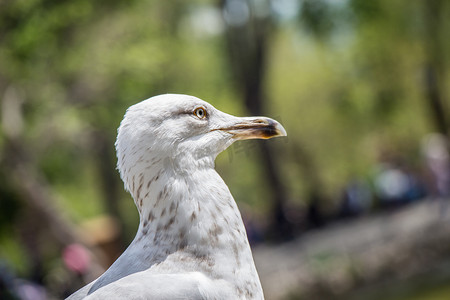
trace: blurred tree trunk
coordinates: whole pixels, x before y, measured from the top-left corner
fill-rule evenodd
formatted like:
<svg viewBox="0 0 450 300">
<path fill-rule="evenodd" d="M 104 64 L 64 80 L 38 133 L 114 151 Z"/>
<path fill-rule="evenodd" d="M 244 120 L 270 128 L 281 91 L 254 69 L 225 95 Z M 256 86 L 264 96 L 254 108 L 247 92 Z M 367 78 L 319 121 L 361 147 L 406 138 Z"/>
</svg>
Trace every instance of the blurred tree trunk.
<svg viewBox="0 0 450 300">
<path fill-rule="evenodd" d="M 40 242 L 42 234 L 50 234 L 53 240 L 61 248 L 78 240 L 75 235 L 74 228 L 61 218 L 61 215 L 51 202 L 51 194 L 42 180 L 36 173 L 31 166 L 24 147 L 22 143 L 19 139 L 7 137 L 4 142 L 3 151 L 3 156 L 0 166 L 2 170 L 0 177 L 3 187 L 10 191 L 18 205 L 18 211 L 16 211 L 12 222 L 27 256 L 27 261 L 23 263 L 30 265 L 30 277 L 37 282 L 41 283 L 45 275 L 44 267 L 43 248 Z M 11 170 L 7 173 L 3 170 Z M 8 199 L 2 199 L 2 201 L 8 201 Z"/>
<path fill-rule="evenodd" d="M 121 213 L 119 205 L 120 198 L 119 187 L 121 186 L 121 182 L 114 167 L 116 163 L 114 147 L 114 142 L 105 131 L 94 131 L 92 135 L 94 141 L 93 146 L 95 150 L 96 162 L 96 166 L 100 174 L 101 188 L 103 196 L 103 201 L 105 209 L 117 222 L 119 226 L 119 232 L 120 236 L 118 236 L 117 246 L 120 254 L 126 247 L 128 243 L 125 234 L 126 234 L 125 230 L 124 218 Z"/>
<path fill-rule="evenodd" d="M 322 226 L 325 222 L 321 206 L 327 199 L 323 192 L 323 183 L 313 158 L 303 145 L 298 141 L 292 141 L 293 145 L 292 147 L 294 151 L 293 158 L 302 174 L 303 179 L 307 186 L 307 194 L 308 198 L 306 215 L 307 219 L 307 227 L 314 228 Z"/>
<path fill-rule="evenodd" d="M 427 58 L 424 68 L 424 85 L 426 105 L 429 107 L 432 119 L 437 131 L 445 136 L 449 139 L 450 137 L 448 109 L 445 104 L 444 94 L 442 90 L 445 80 L 445 67 L 444 63 L 445 59 L 444 48 L 444 21 L 445 15 L 443 14 L 445 2 L 441 0 L 430 0 L 426 2 L 424 11 L 425 25 L 425 35 Z"/>
<path fill-rule="evenodd" d="M 263 115 L 265 109 L 264 105 L 267 101 L 263 85 L 266 71 L 268 44 L 270 38 L 272 25 L 269 16 L 263 13 L 258 16 L 253 2 L 245 0 L 219 0 L 220 6 L 224 15 L 226 26 L 226 41 L 230 66 L 237 90 L 241 94 L 248 112 L 253 115 Z M 292 236 L 292 226 L 287 220 L 284 211 L 287 196 L 277 162 L 277 155 L 271 144 L 263 142 L 259 143 L 261 160 L 273 203 L 271 228 L 268 233 L 270 238 L 279 239 L 285 239 Z M 262 2 L 257 5 L 265 6 Z M 258 7 L 263 10 L 267 7 Z"/>
</svg>

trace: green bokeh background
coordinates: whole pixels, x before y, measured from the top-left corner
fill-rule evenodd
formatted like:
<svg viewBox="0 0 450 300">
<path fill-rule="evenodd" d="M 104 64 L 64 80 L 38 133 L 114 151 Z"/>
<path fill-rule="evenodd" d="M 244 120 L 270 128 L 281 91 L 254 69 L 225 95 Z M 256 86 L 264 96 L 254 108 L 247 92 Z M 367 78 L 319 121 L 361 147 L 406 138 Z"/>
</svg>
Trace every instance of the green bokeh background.
<svg viewBox="0 0 450 300">
<path fill-rule="evenodd" d="M 105 172 L 114 175 L 112 191 L 117 197 L 125 244 L 133 238 L 139 218 L 130 196 L 124 192 L 115 168 L 114 145 L 116 130 L 127 107 L 139 101 L 161 93 L 192 94 L 209 102 L 222 111 L 241 116 L 248 115 L 230 65 L 225 37 L 225 27 L 218 1 L 199 0 L 191 1 L 124 0 L 103 1 L 2 0 L 0 4 L 0 97 L 2 101 L 2 121 L 0 128 L 1 181 L 0 188 L 0 256 L 19 277 L 30 278 L 33 267 L 17 230 L 28 204 L 17 191 L 16 163 L 9 146 L 18 144 L 23 151 L 19 157 L 51 194 L 52 205 L 74 226 L 108 212 L 108 188 L 102 180 Z M 298 163 L 295 145 L 300 143 L 307 153 L 320 180 L 325 202 L 320 205 L 330 215 L 338 209 L 342 188 L 353 178 L 371 179 L 382 154 L 387 153 L 399 156 L 414 170 L 423 170 L 422 144 L 426 134 L 439 130 L 429 106 L 423 70 L 429 64 L 435 66 L 438 75 L 441 100 L 448 116 L 450 93 L 450 3 L 445 1 L 365 0 L 319 1 L 306 0 L 260 1 L 249 1 L 251 8 L 265 7 L 264 14 L 272 24 L 268 34 L 266 75 L 264 79 L 265 115 L 280 120 L 288 132 L 288 138 L 271 141 L 276 149 L 277 160 L 288 199 L 294 206 L 305 208 L 308 202 L 309 182 Z M 242 209 L 249 209 L 262 219 L 269 215 L 272 206 L 259 157 L 253 154 L 259 141 L 250 141 L 244 145 L 234 145 L 218 157 L 216 166 Z M 45 271 L 50 270 L 60 263 L 60 247 L 44 237 L 40 239 Z M 450 292 L 446 289 L 407 299 L 447 299 Z M 430 21 L 428 5 L 440 7 Z"/>
</svg>

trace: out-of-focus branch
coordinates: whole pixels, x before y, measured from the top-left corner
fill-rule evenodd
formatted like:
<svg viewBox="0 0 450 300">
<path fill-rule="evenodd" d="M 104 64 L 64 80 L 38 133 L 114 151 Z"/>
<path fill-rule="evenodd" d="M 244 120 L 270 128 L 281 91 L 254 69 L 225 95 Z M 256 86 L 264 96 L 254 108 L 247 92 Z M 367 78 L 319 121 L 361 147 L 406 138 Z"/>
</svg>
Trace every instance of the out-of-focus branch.
<svg viewBox="0 0 450 300">
<path fill-rule="evenodd" d="M 31 158 L 30 152 L 34 150 L 27 146 L 22 137 L 24 125 L 22 110 L 22 106 L 24 99 L 14 87 L 9 87 L 4 95 L 2 99 L 2 112 L 1 119 L 4 137 L 2 156 L 0 163 L 2 170 L 8 170 L 2 173 L 3 179 L 12 191 L 13 190 L 28 212 L 27 214 L 19 214 L 19 216 L 26 216 L 27 220 L 17 220 L 18 226 L 32 227 L 33 232 L 45 229 L 46 232 L 50 232 L 54 242 L 58 244 L 61 249 L 68 245 L 76 243 L 85 244 L 81 237 L 77 233 L 76 226 L 69 221 L 55 204 L 55 197 L 46 181 L 35 166 Z M 95 254 L 91 261 L 91 271 L 97 273 L 104 268 L 100 266 L 98 257 Z M 40 250 L 37 249 L 27 249 L 32 252 Z"/>
<path fill-rule="evenodd" d="M 424 67 L 424 87 L 426 104 L 429 108 L 432 120 L 435 125 L 437 131 L 447 137 L 447 150 L 450 151 L 449 138 L 450 140 L 450 122 L 448 114 L 448 108 L 445 104 L 444 94 L 442 90 L 445 76 L 445 68 L 442 63 L 445 59 L 443 42 L 442 39 L 444 35 L 442 31 L 444 28 L 444 20 L 445 16 L 442 14 L 444 1 L 440 0 L 431 0 L 426 2 L 424 9 L 425 29 L 425 48 L 427 55 L 426 61 Z"/>
</svg>

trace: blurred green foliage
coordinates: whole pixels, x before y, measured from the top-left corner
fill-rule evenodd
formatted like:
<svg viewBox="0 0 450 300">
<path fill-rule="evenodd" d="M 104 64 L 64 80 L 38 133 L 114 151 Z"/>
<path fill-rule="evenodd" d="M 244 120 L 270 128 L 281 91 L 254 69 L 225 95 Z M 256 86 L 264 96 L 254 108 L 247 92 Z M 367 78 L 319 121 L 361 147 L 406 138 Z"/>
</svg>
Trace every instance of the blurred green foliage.
<svg viewBox="0 0 450 300">
<path fill-rule="evenodd" d="M 20 102 L 21 120 L 13 119 L 17 133 L 8 132 L 8 118 L 3 115 L 0 133 L 0 154 L 3 161 L 0 186 L 0 244 L 0 257 L 18 262 L 16 245 L 20 243 L 12 226 L 21 215 L 16 193 L 7 185 L 9 152 L 4 149 L 12 137 L 20 142 L 26 150 L 28 164 L 42 175 L 57 200 L 57 206 L 76 223 L 108 211 L 108 187 L 103 180 L 105 172 L 112 174 L 118 187 L 111 188 L 120 200 L 118 209 L 124 221 L 127 240 L 131 239 L 137 225 L 137 214 L 129 195 L 124 192 L 115 168 L 114 143 L 117 128 L 127 107 L 139 101 L 160 93 L 182 93 L 195 95 L 230 113 L 244 115 L 245 109 L 234 88 L 228 61 L 218 3 L 211 1 L 97 1 L 5 0 L 0 3 L 0 91 L 3 113 L 10 98 Z M 287 129 L 289 139 L 273 141 L 279 151 L 279 160 L 290 201 L 303 206 L 307 200 L 307 181 L 296 161 L 294 143 L 301 142 L 310 154 L 328 199 L 327 209 L 333 209 L 338 203 L 342 187 L 353 177 L 369 178 L 382 153 L 391 152 L 401 156 L 417 169 L 421 164 L 421 141 L 424 135 L 435 130 L 424 91 L 423 69 L 431 53 L 439 53 L 431 59 L 439 64 L 441 94 L 447 108 L 450 92 L 449 65 L 450 55 L 450 2 L 440 1 L 435 47 L 430 51 L 430 34 L 425 13 L 428 1 L 375 0 L 321 1 L 300 0 L 295 16 L 278 12 L 269 45 L 270 54 L 265 88 L 269 101 L 266 114 L 280 120 Z M 232 147 L 218 158 L 217 167 L 239 203 L 263 216 L 271 206 L 262 179 L 260 166 L 252 151 L 253 143 L 240 147 Z"/>
</svg>

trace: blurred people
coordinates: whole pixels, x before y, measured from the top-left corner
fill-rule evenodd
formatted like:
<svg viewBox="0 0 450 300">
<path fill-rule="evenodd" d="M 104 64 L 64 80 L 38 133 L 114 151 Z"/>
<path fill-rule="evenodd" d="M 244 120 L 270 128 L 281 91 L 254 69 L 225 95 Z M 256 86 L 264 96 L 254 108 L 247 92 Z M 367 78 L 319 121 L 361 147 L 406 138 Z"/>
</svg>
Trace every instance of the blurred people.
<svg viewBox="0 0 450 300">
<path fill-rule="evenodd" d="M 414 172 L 408 164 L 404 163 L 402 159 L 395 156 L 382 157 L 379 164 L 375 166 L 374 191 L 381 207 L 391 207 L 409 203 L 416 200 L 424 198 L 426 195 L 426 191 L 422 178 L 415 172 Z"/>
<path fill-rule="evenodd" d="M 424 139 L 422 143 L 422 149 L 430 179 L 428 183 L 430 191 L 434 197 L 450 197 L 450 159 L 447 144 L 448 142 L 445 136 L 438 134 L 429 134 Z"/>
<path fill-rule="evenodd" d="M 417 175 L 405 168 L 403 168 L 397 163 L 385 163 L 387 162 L 378 164 L 374 183 L 375 193 L 380 202 L 380 206 L 393 206 L 401 204 L 405 204 L 424 197 L 426 193 L 421 180 L 419 179 Z"/>
<path fill-rule="evenodd" d="M 366 181 L 359 179 L 352 179 L 347 185 L 344 189 L 342 199 L 339 216 L 344 217 L 348 217 L 357 216 L 367 212 L 371 209 L 373 197 L 370 187 Z"/>
<path fill-rule="evenodd" d="M 7 266 L 7 265 L 0 261 L 0 299 L 11 300 L 44 300 L 49 299 L 45 288 L 40 284 L 22 279 L 16 278 L 15 276 Z"/>
</svg>

